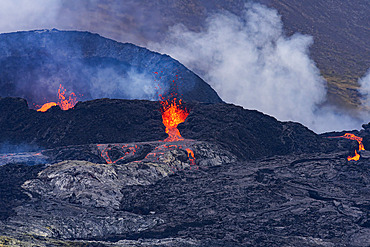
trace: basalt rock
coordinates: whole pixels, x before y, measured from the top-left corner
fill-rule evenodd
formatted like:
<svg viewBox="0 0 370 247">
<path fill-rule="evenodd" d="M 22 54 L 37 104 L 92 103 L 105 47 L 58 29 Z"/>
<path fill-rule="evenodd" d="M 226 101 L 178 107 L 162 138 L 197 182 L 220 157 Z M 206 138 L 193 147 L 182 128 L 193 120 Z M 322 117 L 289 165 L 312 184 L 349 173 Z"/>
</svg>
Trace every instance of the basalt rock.
<svg viewBox="0 0 370 247">
<path fill-rule="evenodd" d="M 20 202 L 12 203 L 6 202 L 4 224 L 0 226 L 0 231 L 10 234 L 13 238 L 26 240 L 18 235 L 23 234 L 55 239 L 88 239 L 86 240 L 117 238 L 117 236 L 124 234 L 135 234 L 152 227 L 162 221 L 156 217 L 151 217 L 152 213 L 146 212 L 147 216 L 120 210 L 120 206 L 123 195 L 120 189 L 130 187 L 135 185 L 146 186 L 152 185 L 164 178 L 183 170 L 198 170 L 200 166 L 204 167 L 211 166 L 224 165 L 228 162 L 235 162 L 236 158 L 231 154 L 219 148 L 213 144 L 187 140 L 173 143 L 156 142 L 152 143 L 139 143 L 133 144 L 138 150 L 142 146 L 151 146 L 151 151 L 143 159 L 138 151 L 130 158 L 135 160 L 129 163 L 97 164 L 86 161 L 69 160 L 56 163 L 52 165 L 48 164 L 41 166 L 38 173 L 30 173 L 27 181 L 22 178 L 15 177 L 12 186 L 16 187 L 19 192 L 14 195 L 20 197 Z M 10 168 L 16 168 L 16 164 L 9 164 L 0 167 L 5 172 L 11 177 L 17 171 Z M 192 160 L 184 149 L 185 147 L 193 150 L 196 155 L 197 161 Z M 188 243 L 185 239 L 175 240 L 167 242 L 172 244 L 178 242 Z M 24 166 L 25 172 L 33 168 L 38 166 Z M 85 150 L 91 150 L 92 146 L 87 146 Z M 111 144 L 111 146 L 120 146 L 123 144 Z M 53 161 L 53 155 L 48 159 Z M 52 153 L 52 149 L 45 152 Z M 70 147 L 72 152 L 74 147 Z"/>
<path fill-rule="evenodd" d="M 215 145 L 203 142 L 185 141 L 170 143 L 157 142 L 151 143 L 138 143 L 133 145 L 139 151 L 144 145 L 148 150 L 143 158 L 140 152 L 136 151 L 132 154 L 125 154 L 130 157 L 127 161 L 124 153 L 116 160 L 125 162 L 116 162 L 109 165 L 105 164 L 105 160 L 99 164 L 83 161 L 85 156 L 77 157 L 81 160 L 68 160 L 67 156 L 64 161 L 49 166 L 37 175 L 37 179 L 29 180 L 22 185 L 23 188 L 47 198 L 57 198 L 61 200 L 75 203 L 81 205 L 92 207 L 101 207 L 115 209 L 119 209 L 119 203 L 122 197 L 120 188 L 135 185 L 150 185 L 163 178 L 182 170 L 189 169 L 198 169 L 200 165 L 201 167 L 221 165 L 236 161 L 236 158 L 231 154 L 221 149 Z M 192 160 L 185 148 L 191 149 L 195 153 L 196 160 Z M 75 150 L 73 146 L 64 148 L 70 150 L 69 154 Z M 120 147 L 124 144 L 112 144 L 111 147 Z M 87 146 L 85 150 L 92 150 L 92 147 Z M 48 159 L 53 162 L 53 156 Z M 52 149 L 45 152 L 51 153 Z"/>
<path fill-rule="evenodd" d="M 369 222 L 370 191 L 369 187 L 370 165 L 370 152 L 362 151 L 363 156 L 359 162 L 346 162 L 346 152 L 339 152 L 277 156 L 253 161 L 237 162 L 209 165 L 199 165 L 197 169 L 189 169 L 190 165 L 180 153 L 169 151 L 166 162 L 146 164 L 147 168 L 134 163 L 108 165 L 91 163 L 84 161 L 66 161 L 52 165 L 38 167 L 41 171 L 37 173 L 29 173 L 27 182 L 14 174 L 30 171 L 26 165 L 13 170 L 14 164 L 0 166 L 2 175 L 7 168 L 7 174 L 14 186 L 22 190 L 28 198 L 19 200 L 7 218 L 0 221 L 0 244 L 49 246 L 54 245 L 131 246 L 313 246 L 368 246 L 370 237 Z M 166 174 L 159 171 L 171 163 L 172 158 L 183 165 L 185 169 Z M 203 150 L 214 148 L 202 143 Z M 149 174 L 159 174 L 155 180 Z"/>
</svg>

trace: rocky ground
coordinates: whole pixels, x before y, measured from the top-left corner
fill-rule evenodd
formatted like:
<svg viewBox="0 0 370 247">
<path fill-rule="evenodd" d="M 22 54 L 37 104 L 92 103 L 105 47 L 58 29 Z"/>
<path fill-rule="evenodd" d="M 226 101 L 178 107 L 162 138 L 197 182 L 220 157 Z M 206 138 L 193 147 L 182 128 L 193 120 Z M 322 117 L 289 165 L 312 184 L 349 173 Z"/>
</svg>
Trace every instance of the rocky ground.
<svg viewBox="0 0 370 247">
<path fill-rule="evenodd" d="M 67 112 L 54 107 L 45 114 L 28 109 L 26 101 L 18 98 L 1 98 L 0 103 L 0 126 L 2 146 L 0 160 L 0 245 L 9 246 L 255 246 L 370 246 L 370 151 L 361 151 L 361 160 L 348 162 L 347 158 L 358 146 L 357 142 L 342 138 L 327 138 L 344 134 L 338 133 L 316 134 L 300 124 L 291 122 L 282 122 L 256 111 L 250 111 L 233 105 L 221 104 L 214 105 L 193 103 L 186 105 L 191 112 L 185 122 L 178 126 L 185 140 L 174 142 L 159 141 L 165 138 L 158 102 L 117 100 L 106 99 L 80 103 Z M 364 130 L 353 132 L 362 138 L 367 150 L 370 126 L 364 125 Z M 14 153 L 4 152 L 17 147 Z"/>
<path fill-rule="evenodd" d="M 0 223 L 0 244 L 19 245 L 36 244 L 40 246 L 68 245 L 115 246 L 370 246 L 369 216 L 370 210 L 370 152 L 363 150 L 361 160 L 357 162 L 346 162 L 346 152 L 336 152 L 325 154 L 310 154 L 279 156 L 247 162 L 237 162 L 233 160 L 225 160 L 220 156 L 207 163 L 204 154 L 193 170 L 186 154 L 175 148 L 163 155 L 168 158 L 157 163 L 143 162 L 107 165 L 81 161 L 65 161 L 50 165 L 37 165 L 33 166 L 10 164 L 0 167 L 2 175 L 8 179 L 1 181 L 3 203 L 12 204 Z M 196 159 L 204 150 L 211 150 L 216 146 L 202 143 L 203 149 L 193 146 Z M 5 188 L 13 187 L 12 199 L 4 196 Z M 175 163 L 178 169 L 171 170 Z M 24 175 L 16 176 L 22 170 Z"/>
</svg>

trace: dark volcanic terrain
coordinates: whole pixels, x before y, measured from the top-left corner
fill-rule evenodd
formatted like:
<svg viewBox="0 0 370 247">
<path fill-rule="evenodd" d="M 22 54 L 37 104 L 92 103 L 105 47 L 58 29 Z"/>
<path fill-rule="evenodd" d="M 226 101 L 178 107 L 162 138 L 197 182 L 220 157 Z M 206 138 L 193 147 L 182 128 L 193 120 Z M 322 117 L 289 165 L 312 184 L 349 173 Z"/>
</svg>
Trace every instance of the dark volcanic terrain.
<svg viewBox="0 0 370 247">
<path fill-rule="evenodd" d="M 361 160 L 348 162 L 347 158 L 358 146 L 357 142 L 341 138 L 330 138 L 344 133 L 316 134 L 299 123 L 281 122 L 262 113 L 223 103 L 217 104 L 188 103 L 189 115 L 179 128 L 185 140 L 172 142 L 159 141 L 166 138 L 158 102 L 103 99 L 78 103 L 74 108 L 64 112 L 57 106 L 44 113 L 29 109 L 25 100 L 20 98 L 0 98 L 0 134 L 2 146 L 0 157 L 0 245 L 9 246 L 190 246 L 370 246 L 370 151 L 361 151 Z M 362 138 L 367 150 L 370 126 L 364 124 L 364 129 L 354 133 Z M 19 148 L 16 153 L 8 152 Z"/>
<path fill-rule="evenodd" d="M 20 98 L 0 98 L 0 143 L 7 143 L 11 145 L 27 144 L 37 146 L 43 149 L 69 145 L 100 143 L 123 143 L 164 140 L 167 136 L 161 117 L 159 102 L 103 99 L 78 103 L 75 107 L 67 111 L 63 111 L 57 106 L 44 113 L 29 109 L 25 100 Z M 223 103 L 217 104 L 207 104 L 189 103 L 190 114 L 185 122 L 178 127 L 184 138 L 212 142 L 220 145 L 243 160 L 276 155 L 282 155 L 296 153 L 327 152 L 337 150 L 336 141 L 321 137 L 299 123 L 289 122 L 280 122 L 274 118 L 257 111 L 246 110 L 241 107 Z"/>
<path fill-rule="evenodd" d="M 8 188 L 10 180 L 12 187 L 18 187 L 13 191 L 12 198 L 2 196 L 2 203 L 13 208 L 11 212 L 4 214 L 0 227 L 0 243 L 14 245 L 36 244 L 40 246 L 71 244 L 79 246 L 87 243 L 92 246 L 369 246 L 370 235 L 369 224 L 370 199 L 369 195 L 370 155 L 366 150 L 360 162 L 346 162 L 344 152 L 334 152 L 329 154 L 293 155 L 283 156 L 247 162 L 235 162 L 200 166 L 197 170 L 186 169 L 152 182 L 126 185 L 124 174 L 132 178 L 139 172 L 141 181 L 151 177 L 156 170 L 132 167 L 128 171 L 125 165 L 108 166 L 76 161 L 68 161 L 48 166 L 25 166 L 11 164 L 0 167 L 1 174 L 6 173 L 11 179 L 1 180 L 1 188 Z M 26 178 L 13 176 L 21 169 L 27 171 L 29 180 L 20 188 L 19 184 L 23 183 Z"/>
</svg>

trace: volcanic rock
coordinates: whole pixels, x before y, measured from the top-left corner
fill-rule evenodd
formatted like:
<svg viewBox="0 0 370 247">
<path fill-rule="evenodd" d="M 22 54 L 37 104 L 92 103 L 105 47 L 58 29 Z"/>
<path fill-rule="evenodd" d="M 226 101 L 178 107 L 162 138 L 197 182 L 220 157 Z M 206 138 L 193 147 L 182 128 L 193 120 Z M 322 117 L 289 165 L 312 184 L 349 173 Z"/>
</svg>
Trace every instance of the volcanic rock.
<svg viewBox="0 0 370 247">
<path fill-rule="evenodd" d="M 360 161 L 347 161 L 348 151 L 353 151 L 357 142 L 342 138 L 331 138 L 345 133 L 330 133 L 326 135 L 317 135 L 299 123 L 281 122 L 260 112 L 247 110 L 234 105 L 189 103 L 185 104 L 190 113 L 185 122 L 178 126 L 184 140 L 172 142 L 159 141 L 166 138 L 158 102 L 103 99 L 78 103 L 73 109 L 63 111 L 57 106 L 44 113 L 28 109 L 26 100 L 19 98 L 0 98 L 0 141 L 9 145 L 27 144 L 33 147 L 39 144 L 39 149 L 10 154 L 0 154 L 0 178 L 0 245 L 49 246 L 64 245 L 119 246 L 369 246 L 370 166 L 370 151 L 361 151 Z M 363 137 L 369 129 L 365 129 L 355 133 Z M 189 150 L 194 153 L 194 159 L 190 154 Z"/>
<path fill-rule="evenodd" d="M 64 161 L 49 166 L 37 175 L 37 179 L 31 180 L 24 183 L 23 188 L 48 198 L 58 198 L 63 201 L 67 201 L 86 206 L 118 209 L 120 201 L 122 197 L 120 190 L 123 187 L 135 185 L 148 185 L 153 184 L 162 178 L 181 170 L 188 169 L 197 169 L 198 165 L 202 167 L 220 165 L 236 161 L 236 158 L 231 154 L 221 149 L 214 145 L 203 142 L 185 141 L 170 143 L 157 142 L 141 144 L 141 143 L 134 144 L 137 150 L 144 145 L 148 150 L 144 158 L 138 151 L 130 158 L 131 162 L 119 162 L 107 165 L 102 162 L 97 164 L 86 161 L 68 160 L 69 153 L 73 152 L 80 153 L 72 147 L 65 147 L 64 150 L 71 149 L 66 155 Z M 187 153 L 183 148 L 185 145 L 195 153 L 197 158 L 196 164 L 192 164 Z M 92 150 L 92 147 L 87 146 L 85 150 Z M 78 157 L 81 160 L 85 159 L 85 155 Z M 52 153 L 54 150 L 49 150 L 45 153 Z M 122 157 L 120 160 L 125 160 L 124 153 Z M 113 144 L 120 147 L 123 144 Z M 58 150 L 60 160 L 61 150 Z M 53 161 L 52 156 L 48 160 Z"/>
<path fill-rule="evenodd" d="M 220 246 L 368 246 L 370 237 L 369 222 L 370 189 L 369 185 L 370 167 L 368 158 L 355 162 L 346 162 L 346 152 L 332 152 L 325 154 L 311 154 L 276 156 L 265 159 L 243 162 L 233 162 L 219 165 L 201 166 L 197 169 L 178 170 L 173 174 L 161 176 L 159 180 L 129 185 L 131 179 L 138 175 L 140 169 L 149 170 L 156 173 L 156 163 L 149 164 L 152 168 L 134 167 L 130 164 L 113 165 L 95 164 L 83 161 L 66 161 L 42 168 L 38 174 L 32 173 L 27 181 L 12 174 L 20 172 L 11 168 L 16 165 L 12 164 L 0 167 L 2 175 L 6 168 L 14 185 L 23 183 L 23 190 L 29 197 L 20 201 L 6 219 L 1 220 L 0 229 L 0 243 L 13 243 L 34 244 L 41 246 L 60 244 L 88 244 L 102 246 Z M 137 179 L 145 179 L 149 174 L 141 173 Z"/>
</svg>

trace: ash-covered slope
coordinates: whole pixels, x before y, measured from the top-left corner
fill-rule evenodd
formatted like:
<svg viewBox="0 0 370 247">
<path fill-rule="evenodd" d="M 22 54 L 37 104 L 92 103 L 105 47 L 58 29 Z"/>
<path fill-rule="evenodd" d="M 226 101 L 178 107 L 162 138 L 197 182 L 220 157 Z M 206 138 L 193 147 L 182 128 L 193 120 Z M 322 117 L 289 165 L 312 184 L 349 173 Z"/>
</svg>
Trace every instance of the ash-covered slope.
<svg viewBox="0 0 370 247">
<path fill-rule="evenodd" d="M 34 31 L 0 34 L 0 96 L 12 96 L 26 98 L 31 104 L 42 105 L 47 102 L 56 101 L 59 83 L 70 92 L 74 92 L 78 98 L 86 100 L 100 98 L 141 99 L 158 100 L 158 94 L 176 93 L 186 100 L 213 103 L 222 101 L 214 90 L 204 81 L 177 61 L 166 55 L 162 55 L 132 44 L 127 43 L 123 44 L 88 32 L 68 31 L 53 30 Z"/>
<path fill-rule="evenodd" d="M 160 106 L 159 102 L 103 99 L 78 103 L 75 107 L 67 111 L 63 111 L 57 106 L 44 113 L 28 109 L 26 100 L 19 98 L 0 98 L 0 143 L 37 145 L 42 149 L 70 145 L 101 143 L 124 143 L 162 140 L 167 137 L 160 112 Z M 186 105 L 190 110 L 190 114 L 185 122 L 178 127 L 184 138 L 211 142 L 220 145 L 241 159 L 250 159 L 274 155 L 282 155 L 294 153 L 302 153 L 325 152 L 337 149 L 336 141 L 321 137 L 300 124 L 291 122 L 279 122 L 274 118 L 256 111 L 247 110 L 237 106 L 226 104 L 201 104 L 197 103 Z"/>
</svg>

